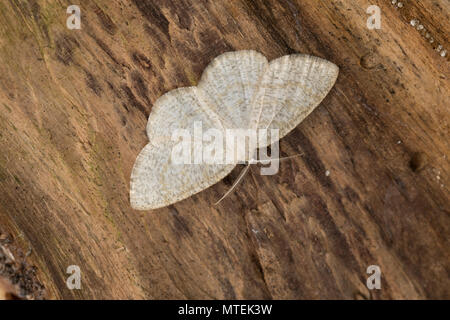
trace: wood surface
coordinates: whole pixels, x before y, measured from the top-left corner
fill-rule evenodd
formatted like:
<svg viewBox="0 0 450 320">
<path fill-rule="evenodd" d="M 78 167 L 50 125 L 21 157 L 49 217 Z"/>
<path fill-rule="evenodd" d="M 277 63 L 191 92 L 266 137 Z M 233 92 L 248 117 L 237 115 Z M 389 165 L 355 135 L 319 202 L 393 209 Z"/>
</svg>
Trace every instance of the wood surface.
<svg viewBox="0 0 450 320">
<path fill-rule="evenodd" d="M 392 5 L 391 0 L 286 0 L 230 1 L 80 0 L 82 30 L 68 30 L 66 9 L 73 1 L 51 0 L 2 0 L 0 4 L 0 275 L 18 288 L 16 294 L 26 298 L 105 299 L 221 299 L 395 299 L 450 298 L 449 215 L 449 60 L 436 51 L 439 44 L 449 50 L 449 0 L 402 1 L 403 7 Z M 317 55 L 340 66 L 338 82 L 318 108 L 280 143 L 281 155 L 305 154 L 281 163 L 278 175 L 262 177 L 255 165 L 236 191 L 217 206 L 212 205 L 226 192 L 243 166 L 239 166 L 223 181 L 201 193 L 169 207 L 152 211 L 132 211 L 129 201 L 129 180 L 133 162 L 147 141 L 145 127 L 155 99 L 176 87 L 196 85 L 207 63 L 223 52 L 253 48 L 271 59 L 296 52 Z M 78 264 L 82 272 L 82 290 L 68 290 L 66 267 Z M 382 284 L 380 291 L 366 288 L 367 266 L 380 265 Z M 366 9 L 376 3 L 381 9 L 382 29 L 368 30 Z M 409 21 L 417 18 L 427 31 L 417 30 Z"/>
</svg>

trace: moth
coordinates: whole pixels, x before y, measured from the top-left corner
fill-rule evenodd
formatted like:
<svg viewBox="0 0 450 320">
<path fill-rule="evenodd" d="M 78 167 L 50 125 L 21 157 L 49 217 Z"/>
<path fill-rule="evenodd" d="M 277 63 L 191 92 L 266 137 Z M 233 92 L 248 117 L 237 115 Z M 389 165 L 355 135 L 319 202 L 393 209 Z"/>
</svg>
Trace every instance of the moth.
<svg viewBox="0 0 450 320">
<path fill-rule="evenodd" d="M 255 51 L 246 50 L 225 53 L 215 58 L 205 69 L 197 86 L 175 89 L 161 96 L 154 104 L 146 128 L 149 141 L 137 157 L 131 174 L 130 189 L 130 201 L 133 208 L 139 210 L 154 209 L 164 207 L 187 198 L 217 183 L 230 173 L 240 160 L 252 160 L 247 157 L 231 162 L 204 163 L 200 162 L 186 163 L 173 161 L 174 151 L 181 143 L 173 138 L 173 133 L 182 130 L 195 136 L 194 123 L 200 123 L 203 130 L 215 130 L 225 135 L 230 129 L 269 130 L 277 130 L 279 140 L 290 132 L 312 112 L 326 96 L 337 80 L 339 69 L 335 64 L 317 57 L 301 54 L 294 54 L 281 57 L 270 62 L 261 54 Z M 202 152 L 195 146 L 187 146 L 191 156 L 198 156 Z M 268 144 L 258 140 L 249 147 L 255 150 Z"/>
</svg>

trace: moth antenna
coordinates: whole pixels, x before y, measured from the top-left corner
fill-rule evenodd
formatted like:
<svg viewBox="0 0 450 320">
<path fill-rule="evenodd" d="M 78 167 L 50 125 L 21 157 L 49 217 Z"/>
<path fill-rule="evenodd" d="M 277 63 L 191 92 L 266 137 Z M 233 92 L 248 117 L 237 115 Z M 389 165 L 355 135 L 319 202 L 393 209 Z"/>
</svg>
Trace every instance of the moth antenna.
<svg viewBox="0 0 450 320">
<path fill-rule="evenodd" d="M 255 160 L 253 161 L 261 163 L 263 162 L 267 162 L 275 160 L 279 161 L 292 159 L 293 158 L 300 157 L 304 155 L 303 153 L 299 154 L 298 154 L 290 156 L 279 158 L 270 158 L 266 160 Z"/>
<path fill-rule="evenodd" d="M 235 181 L 231 187 L 214 205 L 217 205 L 224 199 L 233 191 L 243 178 L 248 171 L 250 167 L 250 164 L 247 164 L 246 166 L 241 172 L 238 177 Z"/>
</svg>

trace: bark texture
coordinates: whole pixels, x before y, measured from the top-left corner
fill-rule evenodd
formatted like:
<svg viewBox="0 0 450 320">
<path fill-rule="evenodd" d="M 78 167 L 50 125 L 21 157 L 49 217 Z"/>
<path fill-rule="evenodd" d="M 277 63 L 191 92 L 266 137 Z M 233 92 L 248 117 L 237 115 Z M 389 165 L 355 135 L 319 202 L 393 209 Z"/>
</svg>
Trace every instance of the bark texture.
<svg viewBox="0 0 450 320">
<path fill-rule="evenodd" d="M 0 1 L 0 233 L 1 245 L 18 261 L 23 261 L 35 271 L 28 273 L 32 282 L 21 295 L 40 298 L 44 285 L 46 298 L 143 298 L 154 299 L 177 298 L 272 298 L 276 299 L 329 298 L 357 299 L 450 298 L 449 266 L 449 60 L 436 51 L 441 45 L 448 50 L 450 4 L 447 0 L 403 1 L 400 9 L 388 0 L 334 0 L 200 1 L 110 0 L 80 1 L 82 30 L 68 30 L 66 9 L 73 1 L 59 0 Z M 129 202 L 129 179 L 134 160 L 147 141 L 145 128 L 154 100 L 173 88 L 196 85 L 207 63 L 222 52 L 254 48 L 270 59 L 297 52 L 320 56 L 340 66 L 338 82 L 321 105 L 280 143 L 281 157 L 301 153 L 305 155 L 282 163 L 277 176 L 261 176 L 254 167 L 238 189 L 218 206 L 212 205 L 230 186 L 242 166 L 218 184 L 201 193 L 165 209 L 143 212 L 131 210 Z M 367 290 L 368 265 L 379 265 L 382 272 L 382 290 Z M 71 265 L 81 266 L 82 290 L 68 290 L 66 269 Z M 382 27 L 378 30 L 368 30 L 366 9 L 373 3 L 381 8 Z M 418 19 L 424 30 L 411 26 L 412 19 Z M 0 274 L 8 262 L 0 257 Z"/>
</svg>

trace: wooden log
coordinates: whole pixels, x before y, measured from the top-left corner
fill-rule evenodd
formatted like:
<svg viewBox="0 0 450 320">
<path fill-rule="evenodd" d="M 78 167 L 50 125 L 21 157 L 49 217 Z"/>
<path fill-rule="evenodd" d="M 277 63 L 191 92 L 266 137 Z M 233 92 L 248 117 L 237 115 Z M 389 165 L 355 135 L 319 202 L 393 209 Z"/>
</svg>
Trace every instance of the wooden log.
<svg viewBox="0 0 450 320">
<path fill-rule="evenodd" d="M 368 29 L 367 1 L 264 0 L 209 1 L 101 0 L 81 2 L 81 31 L 66 28 L 67 10 L 71 0 L 10 0 L 0 2 L 0 232 L 12 240 L 4 245 L 14 257 L 30 250 L 31 254 L 22 256 L 27 265 L 36 268 L 32 283 L 44 285 L 47 298 L 141 299 L 192 298 L 355 299 L 450 298 L 449 265 L 449 59 L 442 52 L 449 49 L 449 1 L 401 1 L 401 8 L 387 0 L 373 0 L 381 8 L 381 29 Z M 212 205 L 230 186 L 241 167 L 217 185 L 186 200 L 160 210 L 139 212 L 129 208 L 129 178 L 134 160 L 147 141 L 145 126 L 154 100 L 173 88 L 196 85 L 206 64 L 223 52 L 253 48 L 271 59 L 297 52 L 320 56 L 340 66 L 339 80 L 323 103 L 279 145 L 283 156 L 301 153 L 305 156 L 281 163 L 280 172 L 274 176 L 261 176 L 255 166 L 239 188 L 218 206 Z M 367 267 L 375 264 L 381 268 L 381 290 L 370 290 L 366 287 Z M 66 284 L 70 264 L 81 268 L 81 290 L 70 290 Z M 22 295 L 38 298 L 42 296 L 41 286 L 30 286 Z M 413 28 L 410 20 L 419 20 Z"/>
</svg>

